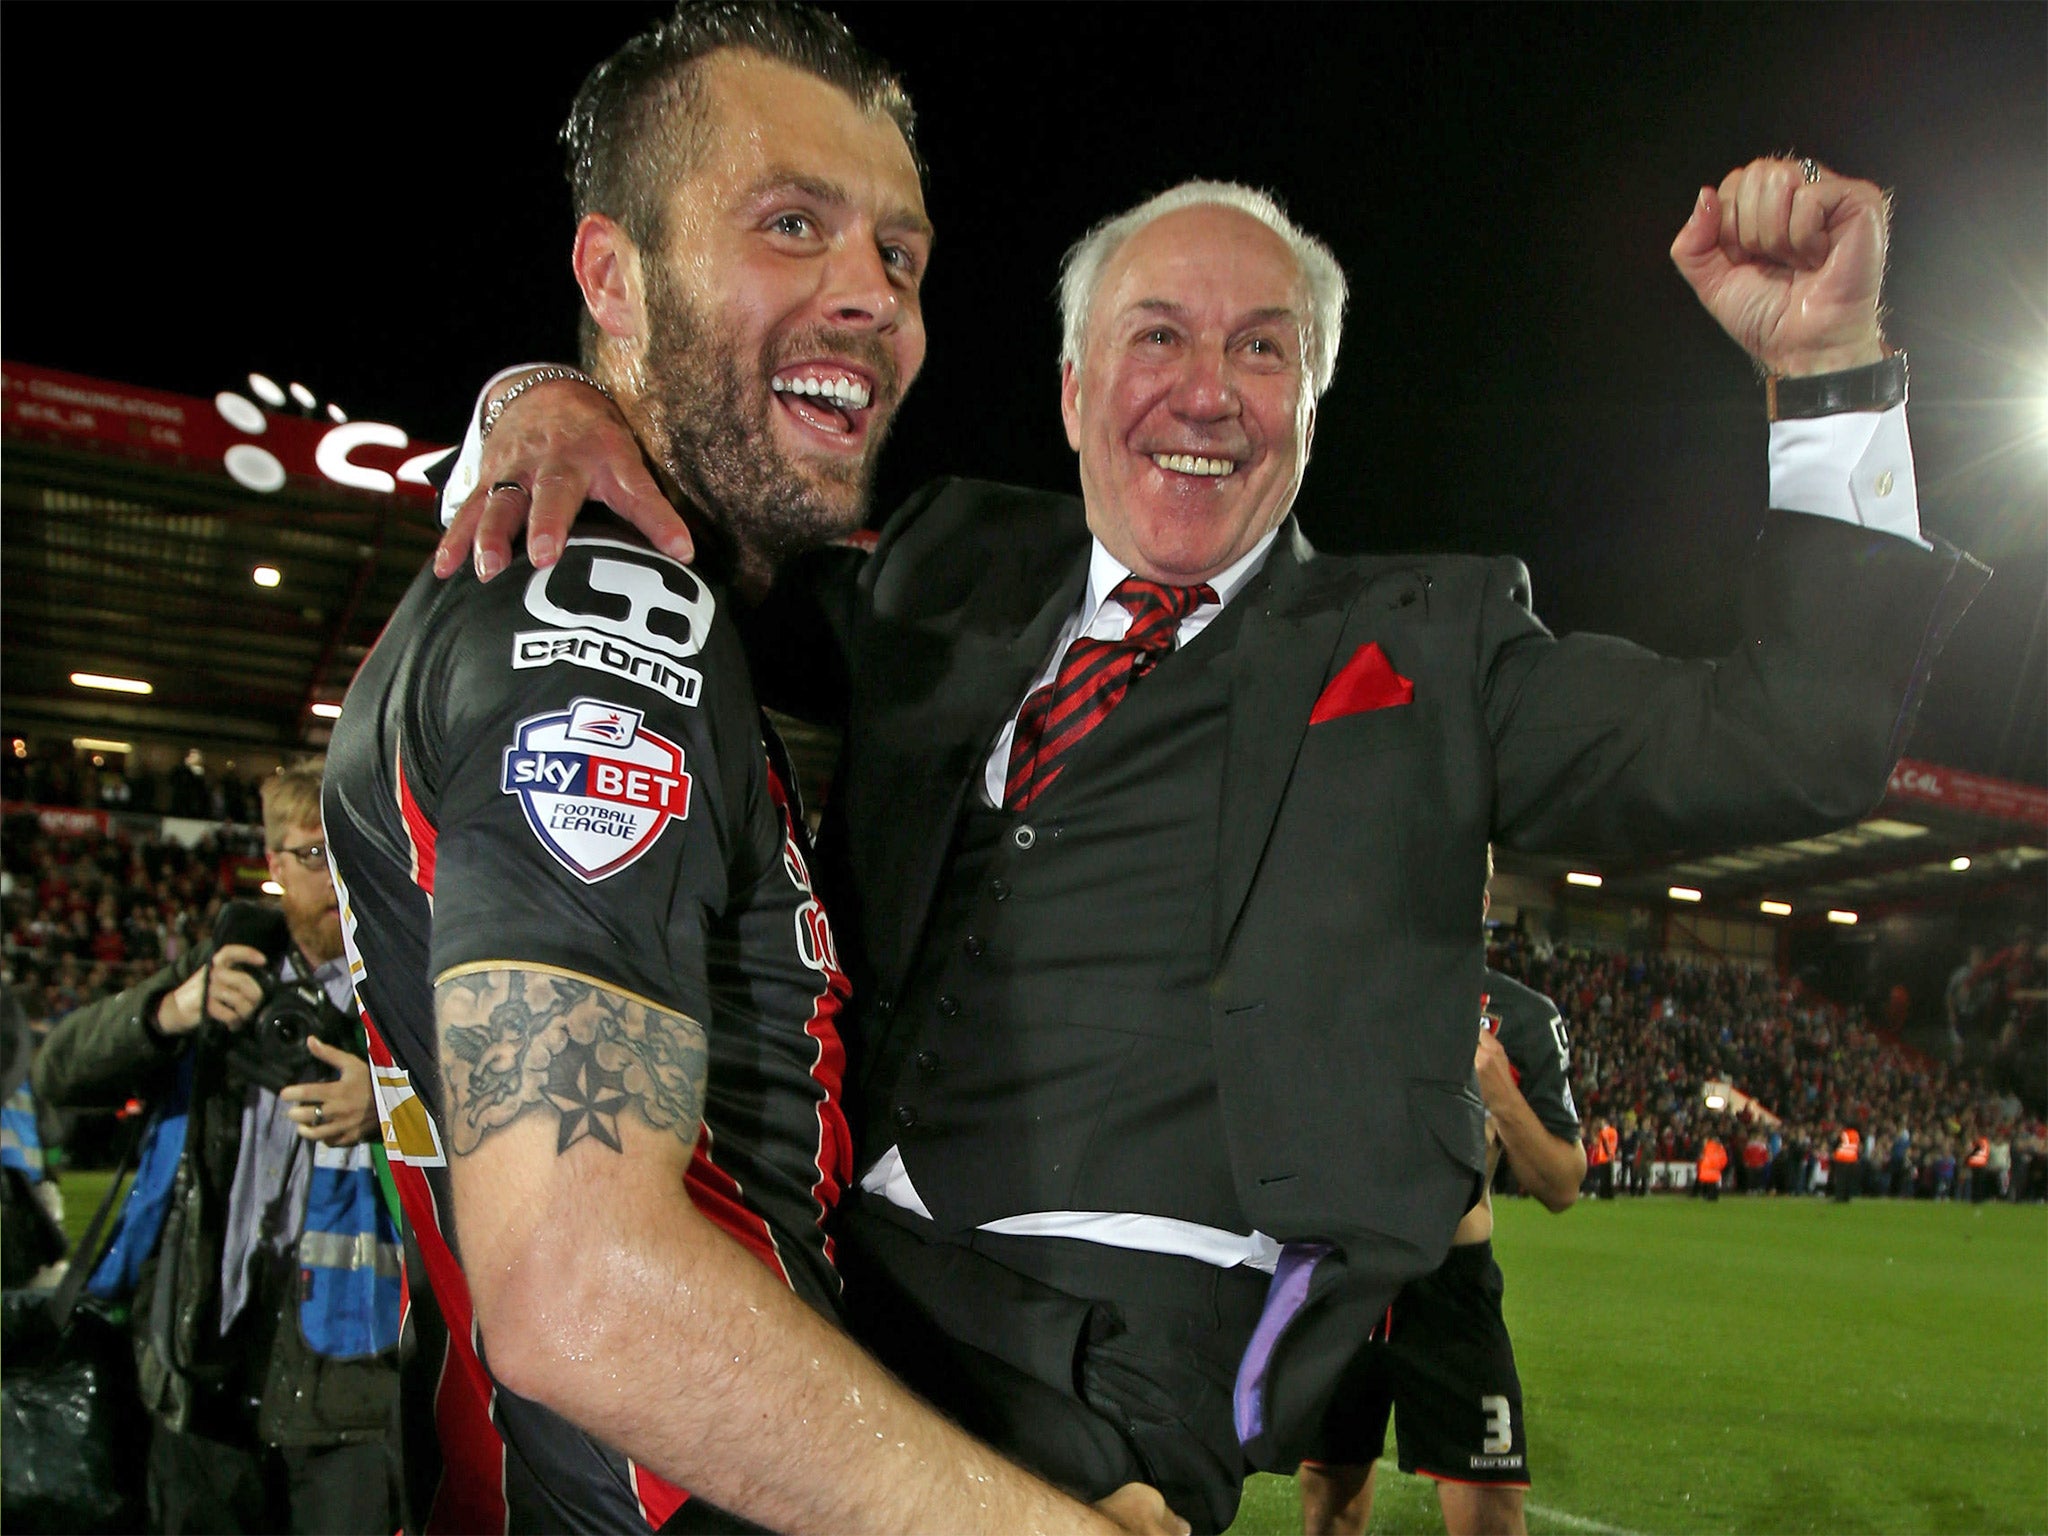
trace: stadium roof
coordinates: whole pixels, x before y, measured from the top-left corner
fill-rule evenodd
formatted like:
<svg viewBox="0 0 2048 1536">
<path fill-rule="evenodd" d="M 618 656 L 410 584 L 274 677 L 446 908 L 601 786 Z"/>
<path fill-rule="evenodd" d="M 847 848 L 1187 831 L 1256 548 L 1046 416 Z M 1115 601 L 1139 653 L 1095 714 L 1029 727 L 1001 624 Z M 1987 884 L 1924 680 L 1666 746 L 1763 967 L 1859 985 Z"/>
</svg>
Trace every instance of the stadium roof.
<svg viewBox="0 0 2048 1536">
<path fill-rule="evenodd" d="M 257 404 L 255 382 L 208 401 L 1 363 L 0 553 L 7 579 L 0 634 L 7 661 L 0 702 L 7 730 L 30 734 L 84 733 L 188 746 L 290 748 L 324 742 L 328 728 L 312 707 L 340 699 L 354 670 L 434 545 L 432 493 L 418 472 L 430 449 L 389 424 L 333 420 L 271 385 L 284 405 Z M 74 672 L 146 684 L 148 692 L 79 687 Z"/>
<path fill-rule="evenodd" d="M 1670 895 L 1673 887 L 1698 893 L 1697 908 L 1724 916 L 1757 916 L 1764 901 L 1783 903 L 1793 911 L 1771 915 L 1823 918 L 1829 909 L 1873 914 L 1963 902 L 1992 903 L 2021 897 L 2036 905 L 2048 876 L 2048 791 L 1907 759 L 1895 768 L 1885 799 L 1872 815 L 1848 827 L 1809 838 L 1748 846 L 1700 858 L 1650 858 L 1624 863 L 1502 853 L 1501 866 L 1525 876 L 1561 882 L 1574 873 L 1599 877 L 1601 896 L 1639 904 L 1696 903 Z"/>
</svg>

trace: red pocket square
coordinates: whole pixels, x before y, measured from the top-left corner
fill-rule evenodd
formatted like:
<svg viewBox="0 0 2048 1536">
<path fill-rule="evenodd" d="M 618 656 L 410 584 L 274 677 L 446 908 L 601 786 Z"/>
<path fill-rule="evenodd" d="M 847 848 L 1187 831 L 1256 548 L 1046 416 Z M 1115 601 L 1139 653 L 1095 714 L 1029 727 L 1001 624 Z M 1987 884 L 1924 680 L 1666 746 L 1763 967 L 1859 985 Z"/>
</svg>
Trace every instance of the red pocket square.
<svg viewBox="0 0 2048 1536">
<path fill-rule="evenodd" d="M 1412 703 L 1414 696 L 1414 684 L 1395 670 L 1376 642 L 1362 645 L 1322 692 L 1310 716 L 1310 726 L 1353 714 Z"/>
</svg>

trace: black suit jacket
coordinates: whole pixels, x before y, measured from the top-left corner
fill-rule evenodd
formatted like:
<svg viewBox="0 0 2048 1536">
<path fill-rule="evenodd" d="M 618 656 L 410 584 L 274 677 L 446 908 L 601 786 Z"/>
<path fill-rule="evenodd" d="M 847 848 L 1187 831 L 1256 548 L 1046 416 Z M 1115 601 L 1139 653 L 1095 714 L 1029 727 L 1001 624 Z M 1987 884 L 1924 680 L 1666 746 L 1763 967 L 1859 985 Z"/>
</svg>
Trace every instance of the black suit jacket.
<svg viewBox="0 0 2048 1536">
<path fill-rule="evenodd" d="M 1437 1267 L 1484 1166 L 1483 1111 L 1472 1085 L 1473 1009 L 1483 963 L 1480 919 L 1486 844 L 1622 856 L 1792 838 L 1843 824 L 1875 805 L 1902 747 L 1929 658 L 1988 573 L 1968 557 L 1808 515 L 1771 514 L 1754 550 L 1742 644 L 1723 661 L 1674 661 L 1606 636 L 1552 636 L 1532 613 L 1528 571 L 1514 558 L 1319 556 L 1288 519 L 1262 572 L 1243 588 L 1213 869 L 1217 895 L 1211 945 L 1211 1023 L 1234 1180 L 1247 1217 L 1270 1236 L 1333 1246 L 1264 1383 L 1260 1458 L 1283 1466 L 1342 1362 L 1397 1285 Z M 756 620 L 755 651 L 764 697 L 804 715 L 837 719 L 847 733 L 821 851 L 832 912 L 859 987 L 884 1000 L 901 988 L 917 951 L 961 808 L 977 790 L 988 754 L 1082 595 L 1091 547 L 1083 510 L 1072 497 L 950 480 L 924 490 L 892 519 L 850 585 L 839 554 L 791 573 L 808 608 L 773 602 Z M 1415 686 L 1412 703 L 1308 723 L 1329 680 L 1369 643 Z"/>
</svg>

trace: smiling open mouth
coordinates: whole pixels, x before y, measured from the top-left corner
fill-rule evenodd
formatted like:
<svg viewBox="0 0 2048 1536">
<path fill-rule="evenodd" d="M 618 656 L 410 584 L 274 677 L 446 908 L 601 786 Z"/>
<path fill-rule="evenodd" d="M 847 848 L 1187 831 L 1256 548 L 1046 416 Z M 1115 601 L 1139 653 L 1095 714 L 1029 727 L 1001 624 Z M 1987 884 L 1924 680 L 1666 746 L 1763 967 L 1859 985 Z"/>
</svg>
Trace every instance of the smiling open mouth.
<svg viewBox="0 0 2048 1536">
<path fill-rule="evenodd" d="M 1237 466 L 1234 460 L 1183 454 L 1154 453 L 1149 456 L 1158 468 L 1179 474 L 1215 478 L 1229 476 Z"/>
<path fill-rule="evenodd" d="M 859 434 L 872 401 L 873 388 L 865 379 L 847 372 L 813 364 L 780 372 L 770 379 L 770 388 L 794 417 L 817 430 L 835 436 L 853 436 Z"/>
</svg>

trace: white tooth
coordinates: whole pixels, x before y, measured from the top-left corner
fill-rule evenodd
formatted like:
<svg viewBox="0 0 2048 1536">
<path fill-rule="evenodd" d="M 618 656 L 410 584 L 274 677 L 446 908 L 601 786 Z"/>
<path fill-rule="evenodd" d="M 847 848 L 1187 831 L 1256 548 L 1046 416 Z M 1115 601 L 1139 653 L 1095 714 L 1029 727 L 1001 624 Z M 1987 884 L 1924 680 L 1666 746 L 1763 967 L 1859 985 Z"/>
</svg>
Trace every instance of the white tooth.
<svg viewBox="0 0 2048 1536">
<path fill-rule="evenodd" d="M 856 408 L 865 408 L 870 404 L 871 394 L 869 388 L 864 382 L 855 381 L 853 388 L 853 397 L 852 402 Z"/>
<path fill-rule="evenodd" d="M 805 389 L 807 394 L 811 396 L 819 396 L 823 391 L 823 387 L 820 381 L 815 378 L 805 380 Z"/>
<path fill-rule="evenodd" d="M 775 377 L 771 379 L 771 390 L 774 392 L 785 392 L 788 386 L 784 380 L 778 377 Z"/>
</svg>

